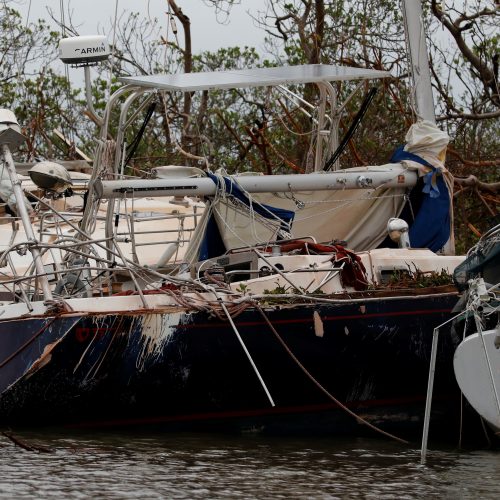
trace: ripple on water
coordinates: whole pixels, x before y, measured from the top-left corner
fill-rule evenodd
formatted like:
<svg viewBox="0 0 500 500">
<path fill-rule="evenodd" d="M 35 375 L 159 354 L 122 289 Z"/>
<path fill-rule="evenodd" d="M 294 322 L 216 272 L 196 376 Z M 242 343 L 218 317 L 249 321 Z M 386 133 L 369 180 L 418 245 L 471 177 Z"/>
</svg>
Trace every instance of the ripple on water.
<svg viewBox="0 0 500 500">
<path fill-rule="evenodd" d="M 485 451 L 458 454 L 454 451 L 444 450 L 430 452 L 428 467 L 419 466 L 419 451 L 379 440 L 316 438 L 307 439 L 269 438 L 254 436 L 229 437 L 198 434 L 160 434 L 156 435 L 110 434 L 64 434 L 47 431 L 43 433 L 24 433 L 20 436 L 28 442 L 53 448 L 53 453 L 28 452 L 16 447 L 4 437 L 0 437 L 0 499 L 51 497 L 55 498 L 179 498 L 347 498 L 499 498 L 500 459 L 498 453 Z"/>
</svg>

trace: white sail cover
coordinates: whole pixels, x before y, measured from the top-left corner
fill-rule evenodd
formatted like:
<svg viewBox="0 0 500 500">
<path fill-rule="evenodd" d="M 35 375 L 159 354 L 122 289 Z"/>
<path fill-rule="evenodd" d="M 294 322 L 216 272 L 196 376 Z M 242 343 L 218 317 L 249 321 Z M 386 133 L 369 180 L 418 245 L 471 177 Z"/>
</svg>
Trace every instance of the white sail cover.
<svg viewBox="0 0 500 500">
<path fill-rule="evenodd" d="M 295 238 L 311 236 L 318 242 L 328 242 L 334 240 L 345 240 L 349 248 L 358 251 L 371 249 L 379 245 L 387 235 L 386 226 L 389 218 L 398 216 L 402 210 L 406 188 L 382 188 L 375 189 L 348 189 L 340 191 L 327 191 L 280 193 L 262 193 L 251 195 L 255 201 L 276 207 L 294 211 L 296 215 L 293 223 L 291 236 Z M 226 248 L 231 249 L 263 242 L 275 240 L 280 227 L 279 223 L 272 224 L 248 210 L 238 210 L 229 199 L 217 198 L 213 205 L 214 214 Z M 347 169 L 347 171 L 367 174 L 367 167 Z M 383 171 L 384 166 L 368 167 L 370 172 Z M 409 170 L 399 164 L 399 173 L 403 174 Z M 393 169 L 396 164 L 389 164 Z"/>
</svg>

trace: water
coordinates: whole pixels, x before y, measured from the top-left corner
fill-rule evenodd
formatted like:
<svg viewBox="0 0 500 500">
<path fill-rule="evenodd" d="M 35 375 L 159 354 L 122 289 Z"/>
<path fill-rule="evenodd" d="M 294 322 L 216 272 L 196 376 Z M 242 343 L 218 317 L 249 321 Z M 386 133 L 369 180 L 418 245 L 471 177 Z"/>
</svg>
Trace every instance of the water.
<svg viewBox="0 0 500 500">
<path fill-rule="evenodd" d="M 419 465 L 419 450 L 377 439 L 289 438 L 266 438 L 258 436 L 225 436 L 198 434 L 91 434 L 47 431 L 15 433 L 24 443 L 49 448 L 51 452 L 25 451 L 0 435 L 0 499 L 40 498 L 69 499 L 88 498 L 111 499 L 201 498 L 260 499 L 319 498 L 451 498 L 500 498 L 500 452 L 490 451 L 459 452 L 449 449 L 431 450 L 427 467 Z"/>
</svg>

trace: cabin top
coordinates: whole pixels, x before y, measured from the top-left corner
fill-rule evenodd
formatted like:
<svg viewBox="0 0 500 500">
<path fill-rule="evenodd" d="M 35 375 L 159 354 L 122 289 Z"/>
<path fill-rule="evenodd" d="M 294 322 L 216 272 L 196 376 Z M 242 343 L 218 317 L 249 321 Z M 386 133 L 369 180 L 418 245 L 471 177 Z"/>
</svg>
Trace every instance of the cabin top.
<svg viewBox="0 0 500 500">
<path fill-rule="evenodd" d="M 190 73 L 170 74 L 124 77 L 118 78 L 121 82 L 148 88 L 154 88 L 172 91 L 188 92 L 212 89 L 233 88 L 244 88 L 281 85 L 354 80 L 364 80 L 391 77 L 390 73 L 385 71 L 323 64 L 310 64 L 305 65 L 223 71 Z"/>
</svg>

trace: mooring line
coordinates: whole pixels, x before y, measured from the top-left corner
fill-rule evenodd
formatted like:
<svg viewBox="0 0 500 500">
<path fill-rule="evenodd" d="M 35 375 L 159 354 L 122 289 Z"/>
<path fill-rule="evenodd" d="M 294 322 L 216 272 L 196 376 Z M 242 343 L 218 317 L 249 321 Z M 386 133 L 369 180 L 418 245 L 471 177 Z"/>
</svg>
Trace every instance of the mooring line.
<svg viewBox="0 0 500 500">
<path fill-rule="evenodd" d="M 256 308 L 259 312 L 275 336 L 286 351 L 308 378 L 331 400 L 347 413 L 351 416 L 355 418 L 358 422 L 367 426 L 373 430 L 385 436 L 404 444 L 409 444 L 409 442 L 392 434 L 387 432 L 372 424 L 351 410 L 336 398 L 314 378 L 293 353 L 274 327 L 267 316 L 258 303 L 254 303 Z"/>
</svg>

